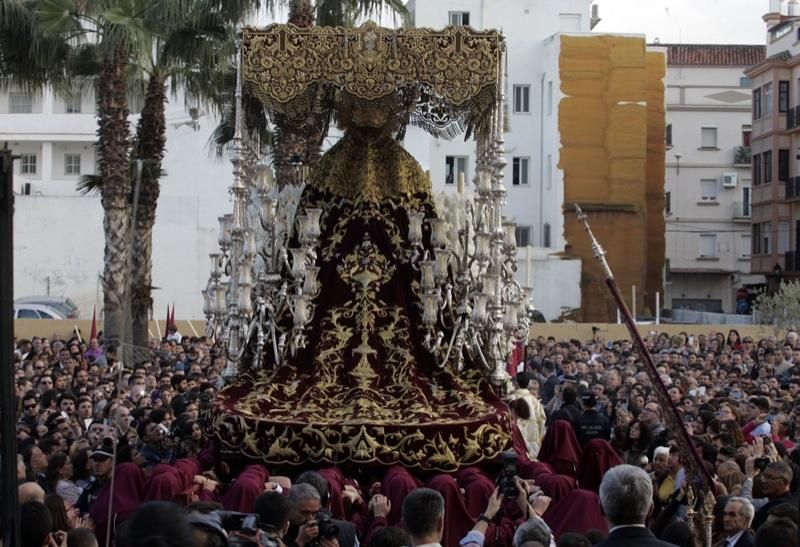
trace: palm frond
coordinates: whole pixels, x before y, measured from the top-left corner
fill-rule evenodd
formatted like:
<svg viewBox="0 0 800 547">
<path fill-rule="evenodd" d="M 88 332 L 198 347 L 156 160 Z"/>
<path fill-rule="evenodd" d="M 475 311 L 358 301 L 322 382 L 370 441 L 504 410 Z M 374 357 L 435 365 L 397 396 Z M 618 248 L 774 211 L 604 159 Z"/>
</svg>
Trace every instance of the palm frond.
<svg viewBox="0 0 800 547">
<path fill-rule="evenodd" d="M 79 193 L 83 195 L 94 195 L 99 196 L 102 190 L 103 181 L 100 175 L 94 174 L 81 176 L 77 185 L 76 188 Z"/>
</svg>

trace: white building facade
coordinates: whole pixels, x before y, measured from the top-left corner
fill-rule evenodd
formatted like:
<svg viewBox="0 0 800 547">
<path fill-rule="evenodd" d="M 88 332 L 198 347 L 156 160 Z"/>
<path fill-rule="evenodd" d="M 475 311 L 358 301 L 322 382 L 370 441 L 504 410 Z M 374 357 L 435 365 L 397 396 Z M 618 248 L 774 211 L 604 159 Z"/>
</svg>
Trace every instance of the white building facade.
<svg viewBox="0 0 800 547">
<path fill-rule="evenodd" d="M 667 146 L 665 187 L 667 196 L 666 219 L 666 252 L 668 265 L 665 307 L 724 313 L 737 313 L 737 291 L 764 282 L 763 276 L 750 276 L 752 197 L 750 138 L 751 130 L 751 84 L 742 71 L 764 58 L 764 46 L 662 44 L 667 50 L 666 102 L 667 106 Z"/>
<path fill-rule="evenodd" d="M 77 304 L 83 317 L 91 316 L 93 305 L 101 312 L 103 299 L 100 279 L 103 269 L 102 209 L 99 196 L 80 194 L 76 188 L 81 176 L 96 173 L 96 140 L 97 122 L 93 92 L 79 97 L 59 97 L 47 89 L 33 95 L 13 88 L 0 94 L 0 144 L 9 147 L 18 158 L 14 163 L 15 216 L 14 265 L 14 297 L 38 295 L 68 296 Z M 230 209 L 227 191 L 231 177 L 230 163 L 209 157 L 207 141 L 217 121 L 202 115 L 195 121 L 181 100 L 167 105 L 167 149 L 163 167 L 167 174 L 163 177 L 154 232 L 153 259 L 154 308 L 157 318 L 168 304 L 175 305 L 178 318 L 201 318 L 202 298 L 199 291 L 206 285 L 210 264 L 207 256 L 217 245 L 218 217 Z M 135 127 L 138 115 L 130 116 L 131 130 Z"/>
</svg>

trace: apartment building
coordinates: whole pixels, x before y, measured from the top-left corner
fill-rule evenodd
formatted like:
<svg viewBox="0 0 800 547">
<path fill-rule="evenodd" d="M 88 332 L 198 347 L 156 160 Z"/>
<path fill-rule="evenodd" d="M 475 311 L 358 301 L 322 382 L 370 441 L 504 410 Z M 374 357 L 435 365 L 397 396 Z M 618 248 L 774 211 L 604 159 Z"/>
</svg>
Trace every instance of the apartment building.
<svg viewBox="0 0 800 547">
<path fill-rule="evenodd" d="M 752 82 L 752 133 L 751 137 L 752 157 L 752 249 L 751 272 L 763 274 L 767 279 L 767 288 L 774 289 L 783 279 L 797 279 L 800 274 L 800 4 L 795 0 L 789 1 L 771 0 L 769 12 L 764 17 L 767 27 L 766 59 L 748 69 L 745 74 Z"/>
<path fill-rule="evenodd" d="M 592 226 L 608 252 L 608 258 L 627 299 L 635 286 L 639 310 L 654 310 L 655 293 L 663 291 L 662 276 L 664 261 L 664 86 L 665 56 L 658 48 L 648 48 L 643 36 L 598 34 L 590 32 L 599 19 L 599 4 L 584 0 L 411 0 L 408 5 L 416 26 L 439 28 L 448 24 L 467 24 L 477 29 L 502 29 L 508 44 L 507 94 L 510 131 L 505 135 L 507 160 L 505 179 L 508 196 L 507 214 L 517 222 L 517 246 L 532 247 L 550 259 L 533 263 L 534 272 L 569 263 L 566 259 L 579 260 L 580 309 L 564 319 L 591 321 L 615 320 L 617 307 L 609 295 L 585 232 L 573 214 L 573 204 L 580 204 L 591 217 Z M 430 170 L 435 189 L 454 189 L 460 172 L 470 181 L 474 172 L 474 142 L 415 139 L 406 139 L 416 157 Z M 567 284 L 557 282 L 559 290 L 533 282 L 535 305 L 543 307 L 541 299 L 556 301 L 567 293 Z"/>
<path fill-rule="evenodd" d="M 667 51 L 666 102 L 667 116 L 666 137 L 666 256 L 668 260 L 665 307 L 724 313 L 737 313 L 737 291 L 765 282 L 763 275 L 750 275 L 752 198 L 751 153 L 751 83 L 743 71 L 765 59 L 765 46 L 755 45 L 661 44 Z"/>
</svg>

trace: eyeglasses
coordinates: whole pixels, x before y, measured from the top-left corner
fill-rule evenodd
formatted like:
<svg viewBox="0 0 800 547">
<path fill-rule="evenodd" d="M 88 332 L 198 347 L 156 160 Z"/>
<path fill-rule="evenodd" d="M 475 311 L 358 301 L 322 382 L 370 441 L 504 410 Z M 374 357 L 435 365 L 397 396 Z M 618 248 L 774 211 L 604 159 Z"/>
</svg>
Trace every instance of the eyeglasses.
<svg viewBox="0 0 800 547">
<path fill-rule="evenodd" d="M 27 410 L 33 409 L 36 408 L 37 404 L 33 403 L 35 404 L 24 405 L 24 409 Z"/>
</svg>

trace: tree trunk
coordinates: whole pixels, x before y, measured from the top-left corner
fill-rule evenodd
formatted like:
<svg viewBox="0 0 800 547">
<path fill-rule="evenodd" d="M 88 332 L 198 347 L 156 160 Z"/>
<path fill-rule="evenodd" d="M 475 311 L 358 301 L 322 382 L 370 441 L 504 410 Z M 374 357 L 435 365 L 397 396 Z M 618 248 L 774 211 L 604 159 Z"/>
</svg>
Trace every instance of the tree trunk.
<svg viewBox="0 0 800 547">
<path fill-rule="evenodd" d="M 98 129 L 99 171 L 102 181 L 101 201 L 104 211 L 103 227 L 105 236 L 104 267 L 102 282 L 104 293 L 104 339 L 115 346 L 127 341 L 125 335 L 126 286 L 130 238 L 130 187 L 128 145 L 128 107 L 125 74 L 126 60 L 122 52 L 117 50 L 110 53 L 103 62 L 99 83 L 98 110 Z"/>
<path fill-rule="evenodd" d="M 298 161 L 304 167 L 315 167 L 321 156 L 321 132 L 315 128 L 311 127 L 299 128 L 288 123 L 282 116 L 276 117 L 275 145 L 273 149 L 273 161 L 277 182 L 281 185 L 299 185 L 302 181 L 302 170 L 297 166 Z M 289 6 L 289 13 L 288 22 L 302 28 L 311 27 L 315 22 L 315 12 L 311 0 L 292 0 Z"/>
<path fill-rule="evenodd" d="M 136 212 L 133 229 L 134 233 L 131 279 L 131 301 L 133 342 L 136 346 L 147 347 L 149 338 L 148 325 L 152 304 L 152 237 L 160 188 L 159 182 L 166 143 L 165 130 L 165 116 L 166 88 L 164 78 L 158 74 L 150 77 L 144 104 L 137 127 L 133 160 L 142 160 L 142 168 Z"/>
</svg>

